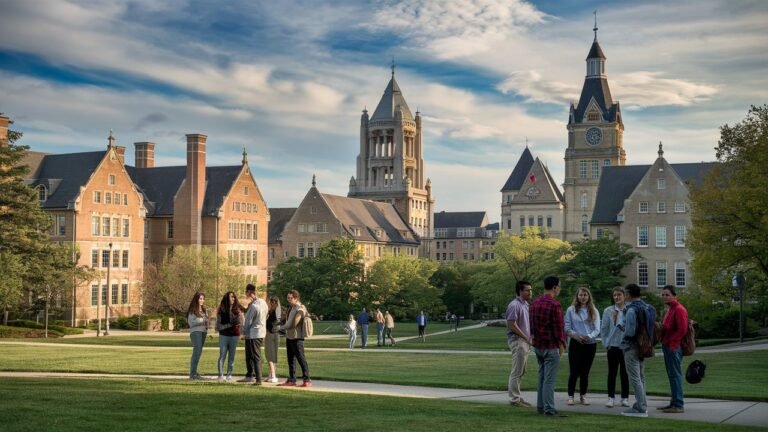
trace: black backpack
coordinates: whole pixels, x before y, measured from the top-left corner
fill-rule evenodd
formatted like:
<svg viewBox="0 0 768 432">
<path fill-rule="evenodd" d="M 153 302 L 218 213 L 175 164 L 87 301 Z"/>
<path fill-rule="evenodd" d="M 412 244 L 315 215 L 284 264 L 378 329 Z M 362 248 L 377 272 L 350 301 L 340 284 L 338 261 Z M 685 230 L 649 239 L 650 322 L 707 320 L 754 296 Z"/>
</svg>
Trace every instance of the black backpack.
<svg viewBox="0 0 768 432">
<path fill-rule="evenodd" d="M 686 373 L 686 381 L 691 384 L 696 384 L 702 381 L 705 375 L 706 365 L 702 361 L 698 360 L 694 360 L 688 367 Z"/>
</svg>

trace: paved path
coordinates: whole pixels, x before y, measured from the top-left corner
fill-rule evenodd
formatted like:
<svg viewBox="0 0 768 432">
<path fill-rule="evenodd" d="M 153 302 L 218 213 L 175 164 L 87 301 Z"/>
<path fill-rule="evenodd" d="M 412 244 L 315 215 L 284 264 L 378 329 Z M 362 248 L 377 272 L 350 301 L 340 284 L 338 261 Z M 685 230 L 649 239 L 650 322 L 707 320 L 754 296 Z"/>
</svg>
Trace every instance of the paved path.
<svg viewBox="0 0 768 432">
<path fill-rule="evenodd" d="M 448 400 L 503 405 L 503 409 L 518 410 L 525 408 L 508 407 L 507 392 L 499 391 L 457 389 L 350 382 L 314 380 L 312 389 L 289 388 L 285 391 L 305 391 L 347 393 Z M 650 396 L 649 400 L 649 417 L 658 418 L 694 421 L 721 424 L 755 426 L 768 428 L 768 403 L 748 401 L 734 401 L 692 398 L 686 398 L 686 412 L 681 414 L 664 414 L 656 411 L 655 407 L 666 404 L 669 398 Z M 184 376 L 172 375 L 100 374 L 32 372 L 0 372 L 0 378 L 60 378 L 186 380 Z M 623 408 L 618 407 L 610 409 L 603 406 L 604 399 L 595 397 L 591 406 L 569 406 L 565 404 L 567 397 L 566 393 L 556 393 L 556 405 L 562 412 L 576 412 L 619 416 Z M 524 399 L 535 402 L 536 396 L 535 392 L 523 392 Z M 625 421 L 642 421 L 642 419 L 628 419 Z M 244 385 L 240 384 L 222 383 L 221 385 Z M 209 385 L 220 385 L 212 380 Z M 265 386 L 274 386 L 274 384 L 265 384 Z"/>
</svg>

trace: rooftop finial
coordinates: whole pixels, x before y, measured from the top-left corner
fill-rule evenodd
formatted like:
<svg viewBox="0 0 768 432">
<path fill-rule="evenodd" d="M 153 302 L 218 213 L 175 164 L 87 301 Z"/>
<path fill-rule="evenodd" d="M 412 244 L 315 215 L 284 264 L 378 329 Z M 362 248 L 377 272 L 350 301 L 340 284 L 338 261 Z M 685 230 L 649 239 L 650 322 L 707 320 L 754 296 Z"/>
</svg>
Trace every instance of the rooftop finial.
<svg viewBox="0 0 768 432">
<path fill-rule="evenodd" d="M 527 137 L 527 135 L 525 138 L 526 148 L 530 147 L 529 146 L 529 141 Z"/>
<path fill-rule="evenodd" d="M 595 10 L 593 11 L 594 19 L 594 26 L 593 30 L 594 32 L 595 42 L 597 39 L 597 33 L 598 29 L 597 22 L 597 11 Z"/>
<path fill-rule="evenodd" d="M 660 140 L 659 144 L 659 148 L 658 153 L 659 158 L 662 158 L 664 153 L 662 146 L 662 142 Z"/>
<path fill-rule="evenodd" d="M 392 78 L 394 78 L 396 66 L 394 58 L 394 56 L 392 57 L 391 68 L 392 74 Z"/>
<path fill-rule="evenodd" d="M 108 147 L 110 148 L 114 148 L 115 146 L 115 142 L 116 140 L 114 136 L 113 131 L 111 128 L 110 131 L 108 139 Z"/>
<path fill-rule="evenodd" d="M 312 187 L 316 187 L 316 176 L 317 175 L 313 174 L 312 181 Z"/>
<path fill-rule="evenodd" d="M 242 152 L 243 157 L 242 160 L 242 164 L 247 164 L 247 153 L 246 146 L 244 146 L 243 149 L 243 154 Z"/>
</svg>

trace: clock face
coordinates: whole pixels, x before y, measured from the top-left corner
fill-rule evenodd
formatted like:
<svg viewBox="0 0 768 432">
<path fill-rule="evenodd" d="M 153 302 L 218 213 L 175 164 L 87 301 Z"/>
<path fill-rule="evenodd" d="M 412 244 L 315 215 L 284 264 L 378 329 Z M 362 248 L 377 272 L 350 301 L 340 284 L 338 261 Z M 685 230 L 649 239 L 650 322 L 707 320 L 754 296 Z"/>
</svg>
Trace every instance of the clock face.
<svg viewBox="0 0 768 432">
<path fill-rule="evenodd" d="M 586 140 L 588 144 L 593 145 L 597 145 L 601 143 L 602 139 L 602 132 L 599 128 L 593 127 L 586 130 Z"/>
</svg>

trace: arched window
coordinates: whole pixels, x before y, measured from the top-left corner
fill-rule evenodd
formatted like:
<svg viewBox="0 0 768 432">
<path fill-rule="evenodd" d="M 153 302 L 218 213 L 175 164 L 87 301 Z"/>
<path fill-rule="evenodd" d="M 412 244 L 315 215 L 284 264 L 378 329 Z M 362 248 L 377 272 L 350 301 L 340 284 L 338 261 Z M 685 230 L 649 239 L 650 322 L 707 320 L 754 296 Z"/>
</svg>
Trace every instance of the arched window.
<svg viewBox="0 0 768 432">
<path fill-rule="evenodd" d="M 584 209 L 588 208 L 588 196 L 586 192 L 585 192 L 581 194 L 581 199 L 580 204 L 582 209 Z"/>
<path fill-rule="evenodd" d="M 38 193 L 39 201 L 44 203 L 47 199 L 47 190 L 45 186 L 43 185 L 39 185 L 38 188 Z"/>
</svg>

